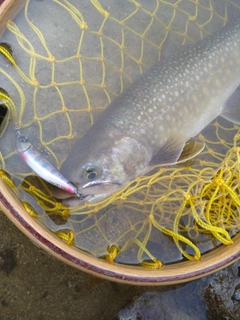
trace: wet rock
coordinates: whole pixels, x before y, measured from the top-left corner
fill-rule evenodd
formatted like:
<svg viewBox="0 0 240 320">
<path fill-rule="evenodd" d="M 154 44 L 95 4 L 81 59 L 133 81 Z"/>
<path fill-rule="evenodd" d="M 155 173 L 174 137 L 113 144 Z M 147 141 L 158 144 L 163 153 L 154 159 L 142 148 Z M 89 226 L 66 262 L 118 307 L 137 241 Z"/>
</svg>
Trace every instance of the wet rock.
<svg viewBox="0 0 240 320">
<path fill-rule="evenodd" d="M 158 319 L 167 320 L 169 319 L 174 320 L 207 320 L 205 312 L 205 308 L 203 300 L 201 298 L 201 292 L 199 289 L 199 281 L 196 281 L 183 285 L 163 287 L 156 288 L 157 292 L 145 292 L 138 298 L 119 312 L 114 319 L 117 320 L 160 320 Z"/>
<path fill-rule="evenodd" d="M 232 296 L 232 299 L 238 302 L 240 302 L 240 284 L 238 284 L 235 288 L 234 292 Z"/>
<path fill-rule="evenodd" d="M 240 281 L 238 269 L 239 261 L 231 266 L 214 274 L 214 275 L 209 277 L 207 282 L 208 286 L 205 290 L 204 297 L 206 303 L 207 309 L 207 316 L 209 320 L 216 320 L 214 319 L 223 320 L 236 320 L 240 319 Z"/>
<path fill-rule="evenodd" d="M 114 319 L 117 320 L 154 320 L 158 319 L 205 320 L 240 320 L 240 262 L 236 263 L 226 268 L 211 275 L 189 283 L 181 285 L 155 288 L 140 295 L 118 312 Z"/>
<path fill-rule="evenodd" d="M 184 319 L 188 320 L 192 319 L 180 310 L 177 314 L 172 312 L 172 308 L 165 308 L 167 307 L 165 303 L 164 299 L 161 298 L 161 294 L 156 292 L 146 292 L 133 303 L 128 306 L 119 312 L 115 318 L 115 320 L 145 320 L 149 319 L 153 320 L 166 319 Z"/>
</svg>

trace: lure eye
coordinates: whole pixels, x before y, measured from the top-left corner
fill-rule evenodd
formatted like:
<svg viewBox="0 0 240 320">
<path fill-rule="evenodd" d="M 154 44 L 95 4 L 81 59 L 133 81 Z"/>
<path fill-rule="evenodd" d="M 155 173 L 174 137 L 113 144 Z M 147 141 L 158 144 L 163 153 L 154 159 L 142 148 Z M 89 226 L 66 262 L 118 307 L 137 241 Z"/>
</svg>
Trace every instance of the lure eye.
<svg viewBox="0 0 240 320">
<path fill-rule="evenodd" d="M 90 181 L 95 179 L 98 178 L 102 171 L 102 169 L 98 164 L 94 163 L 86 163 L 82 168 L 82 175 L 84 179 Z"/>
</svg>

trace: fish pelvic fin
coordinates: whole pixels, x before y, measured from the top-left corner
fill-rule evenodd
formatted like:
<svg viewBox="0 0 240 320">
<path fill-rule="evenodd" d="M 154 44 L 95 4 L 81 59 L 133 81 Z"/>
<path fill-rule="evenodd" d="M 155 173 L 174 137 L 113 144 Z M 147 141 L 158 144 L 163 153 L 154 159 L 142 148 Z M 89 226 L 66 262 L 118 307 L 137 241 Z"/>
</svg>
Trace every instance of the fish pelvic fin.
<svg viewBox="0 0 240 320">
<path fill-rule="evenodd" d="M 185 144 L 182 152 L 176 163 L 182 163 L 187 161 L 193 158 L 199 154 L 204 148 L 205 147 L 205 143 L 203 142 L 197 141 L 191 138 Z"/>
<path fill-rule="evenodd" d="M 227 100 L 224 106 L 223 110 L 220 115 L 222 117 L 235 124 L 240 125 L 240 85 L 234 92 Z"/>
<path fill-rule="evenodd" d="M 149 166 L 152 167 L 177 164 L 185 162 L 193 158 L 197 155 L 204 149 L 205 145 L 203 142 L 198 142 L 193 139 L 189 139 L 187 142 L 183 141 L 183 137 L 175 132 L 170 136 L 166 142 L 152 158 L 149 163 Z"/>
</svg>

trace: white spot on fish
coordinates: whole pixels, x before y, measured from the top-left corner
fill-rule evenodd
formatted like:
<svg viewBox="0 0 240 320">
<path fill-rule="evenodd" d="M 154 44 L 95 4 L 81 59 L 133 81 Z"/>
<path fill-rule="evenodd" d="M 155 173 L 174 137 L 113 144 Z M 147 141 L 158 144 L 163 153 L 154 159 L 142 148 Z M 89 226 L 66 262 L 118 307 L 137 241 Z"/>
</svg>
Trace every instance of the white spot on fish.
<svg viewBox="0 0 240 320">
<path fill-rule="evenodd" d="M 161 124 L 159 127 L 160 131 L 163 131 L 164 129 L 164 128 Z M 155 134 L 155 138 L 157 138 L 157 134 Z"/>
<path fill-rule="evenodd" d="M 226 74 L 229 75 L 231 73 L 230 69 L 227 68 L 226 70 Z"/>
<path fill-rule="evenodd" d="M 208 93 L 208 89 L 206 87 L 202 87 L 204 88 L 202 89 L 204 94 L 207 95 Z"/>
</svg>

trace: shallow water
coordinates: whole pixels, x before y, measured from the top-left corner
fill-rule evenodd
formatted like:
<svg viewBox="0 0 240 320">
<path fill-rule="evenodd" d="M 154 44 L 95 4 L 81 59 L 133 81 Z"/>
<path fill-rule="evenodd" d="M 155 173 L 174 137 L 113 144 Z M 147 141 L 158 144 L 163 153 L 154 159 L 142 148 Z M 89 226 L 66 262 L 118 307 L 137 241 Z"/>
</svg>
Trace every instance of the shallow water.
<svg viewBox="0 0 240 320">
<path fill-rule="evenodd" d="M 48 319 L 52 320 L 59 319 L 73 320 L 78 319 L 91 320 L 95 319 L 104 320 L 124 320 L 128 319 L 137 320 L 140 314 L 143 320 L 147 320 L 151 314 L 151 320 L 166 319 L 198 320 L 215 319 L 207 317 L 206 312 L 207 307 L 204 301 L 204 294 L 207 288 L 212 287 L 211 281 L 218 281 L 223 295 L 229 304 L 238 308 L 239 302 L 231 300 L 231 296 L 234 292 L 234 288 L 239 282 L 239 276 L 237 272 L 239 261 L 233 269 L 229 268 L 215 274 L 184 285 L 159 287 L 148 287 L 125 285 L 119 284 L 96 278 L 66 265 L 51 257 L 31 243 L 2 213 L 0 219 L 0 231 L 3 236 L 0 247 L 0 319 L 5 320 L 15 319 L 20 320 L 29 319 L 29 312 L 32 319 L 43 320 Z M 219 309 L 215 313 L 219 320 Z M 235 319 L 230 317 L 227 319 Z"/>
<path fill-rule="evenodd" d="M 166 310 L 171 304 L 171 314 L 181 315 L 183 320 L 191 318 L 184 316 L 184 307 L 189 311 L 194 318 L 190 319 L 206 319 L 205 315 L 205 308 L 202 302 L 199 301 L 197 291 L 195 295 L 196 299 L 190 300 L 189 296 L 197 286 L 197 281 L 189 286 L 183 287 L 181 291 L 175 291 L 175 287 L 139 287 L 127 285 L 122 285 L 99 279 L 70 267 L 47 255 L 28 240 L 4 215 L 0 215 L 0 228 L 1 232 L 4 236 L 1 242 L 0 251 L 0 279 L 1 283 L 0 288 L 0 318 L 3 320 L 8 320 L 12 319 L 21 320 L 29 319 L 29 312 L 32 319 L 43 320 L 48 319 L 53 320 L 57 319 L 112 320 L 119 311 L 147 291 L 162 293 L 162 297 L 167 296 L 162 300 L 162 304 Z M 183 294 L 184 287 L 186 289 L 184 295 L 187 296 L 186 301 L 187 305 L 182 305 L 180 314 L 179 307 L 179 303 L 176 303 L 176 295 Z"/>
</svg>

